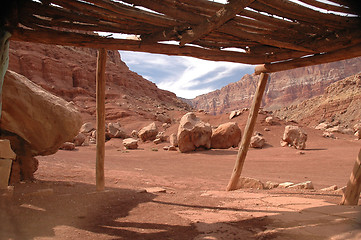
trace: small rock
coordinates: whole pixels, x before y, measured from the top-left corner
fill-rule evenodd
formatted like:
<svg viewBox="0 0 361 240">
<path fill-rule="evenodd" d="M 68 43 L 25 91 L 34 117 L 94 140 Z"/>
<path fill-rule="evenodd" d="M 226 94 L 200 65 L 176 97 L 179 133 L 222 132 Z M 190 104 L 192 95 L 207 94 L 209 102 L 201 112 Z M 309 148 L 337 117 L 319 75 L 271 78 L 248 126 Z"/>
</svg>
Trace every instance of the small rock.
<svg viewBox="0 0 361 240">
<path fill-rule="evenodd" d="M 268 128 L 264 128 L 264 131 L 272 131 Z"/>
<path fill-rule="evenodd" d="M 162 140 L 159 138 L 157 138 L 154 140 L 153 141 L 154 144 L 158 144 L 162 143 Z"/>
<path fill-rule="evenodd" d="M 331 124 L 324 122 L 322 123 L 321 123 L 315 127 L 315 129 L 324 131 L 331 126 L 329 125 Z"/>
<path fill-rule="evenodd" d="M 334 191 L 338 189 L 337 185 L 332 185 L 332 186 L 321 189 L 319 190 L 322 191 Z"/>
<path fill-rule="evenodd" d="M 314 187 L 312 181 L 307 181 L 305 182 L 304 182 L 292 185 L 287 188 L 300 189 L 314 189 Z"/>
<path fill-rule="evenodd" d="M 354 134 L 357 138 L 359 141 L 361 138 L 361 131 L 360 130 L 358 131 Z"/>
<path fill-rule="evenodd" d="M 163 150 L 168 151 L 169 150 L 169 146 L 165 146 L 164 145 Z"/>
<path fill-rule="evenodd" d="M 174 146 L 169 146 L 168 151 L 177 151 L 177 148 Z"/>
<path fill-rule="evenodd" d="M 250 143 L 250 147 L 255 148 L 261 148 L 263 147 L 265 143 L 265 139 L 261 136 L 257 134 L 258 135 L 252 136 L 252 137 L 250 141 L 251 141 Z"/>
<path fill-rule="evenodd" d="M 302 155 L 304 155 L 306 153 L 302 151 L 298 151 L 297 154 Z"/>
<path fill-rule="evenodd" d="M 178 146 L 177 135 L 174 133 L 172 133 L 169 137 L 169 139 L 171 146 L 177 147 Z"/>
<path fill-rule="evenodd" d="M 323 135 L 322 136 L 326 138 L 330 138 L 335 139 L 336 138 L 334 134 L 330 132 L 323 132 Z"/>
<path fill-rule="evenodd" d="M 80 132 L 79 132 L 77 136 L 74 137 L 73 142 L 75 145 L 76 146 L 82 146 L 86 139 L 87 138 L 85 134 Z"/>
<path fill-rule="evenodd" d="M 81 126 L 80 131 L 82 133 L 88 133 L 95 129 L 95 127 L 93 123 L 89 122 L 85 123 Z"/>
<path fill-rule="evenodd" d="M 127 138 L 123 140 L 123 144 L 126 149 L 137 149 L 138 147 L 138 140 L 131 138 Z"/>
<path fill-rule="evenodd" d="M 264 189 L 264 185 L 260 180 L 252 178 L 246 177 L 241 177 L 238 182 L 237 184 L 237 188 L 249 188 L 260 189 Z"/>
<path fill-rule="evenodd" d="M 270 116 L 266 118 L 265 121 L 267 124 L 271 125 L 275 124 L 274 118 L 271 116 Z"/>
<path fill-rule="evenodd" d="M 279 184 L 274 182 L 268 181 L 266 182 L 264 187 L 266 188 L 264 189 L 271 189 L 276 188 L 280 185 Z"/>
<path fill-rule="evenodd" d="M 134 138 L 139 138 L 138 132 L 135 130 L 134 129 L 131 133 L 131 137 Z"/>
<path fill-rule="evenodd" d="M 346 190 L 346 186 L 342 187 L 336 190 L 335 193 L 343 195 L 344 194 Z"/>
<path fill-rule="evenodd" d="M 166 193 L 166 189 L 159 187 L 150 187 L 152 188 L 147 188 L 144 190 L 148 193 Z"/>
<path fill-rule="evenodd" d="M 230 119 L 232 119 L 239 116 L 241 114 L 241 110 L 233 110 L 235 111 L 231 111 L 229 118 Z"/>
<path fill-rule="evenodd" d="M 64 150 L 68 150 L 70 151 L 75 149 L 75 144 L 71 142 L 66 142 L 62 144 L 59 149 Z"/>
<path fill-rule="evenodd" d="M 295 184 L 291 182 L 283 182 L 285 183 L 280 183 L 278 186 L 278 188 L 287 188 Z"/>
</svg>

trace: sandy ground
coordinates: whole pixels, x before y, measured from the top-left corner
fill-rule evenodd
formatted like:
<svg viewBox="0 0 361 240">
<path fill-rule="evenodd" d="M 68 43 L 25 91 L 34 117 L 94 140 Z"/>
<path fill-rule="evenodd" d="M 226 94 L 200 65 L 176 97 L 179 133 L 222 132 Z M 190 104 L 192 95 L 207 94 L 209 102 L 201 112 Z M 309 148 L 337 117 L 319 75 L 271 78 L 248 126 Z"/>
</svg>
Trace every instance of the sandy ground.
<svg viewBox="0 0 361 240">
<path fill-rule="evenodd" d="M 307 149 L 301 151 L 279 145 L 279 137 L 282 131 L 283 126 L 271 126 L 269 132 L 264 132 L 268 145 L 263 149 L 250 149 L 242 175 L 259 179 L 264 182 L 268 181 L 281 182 L 290 181 L 295 183 L 311 180 L 316 190 L 302 190 L 274 189 L 270 190 L 242 189 L 230 192 L 225 191 L 237 154 L 237 149 L 199 151 L 186 154 L 165 151 L 161 148 L 167 144 L 142 143 L 138 150 L 123 150 L 121 139 L 112 139 L 106 143 L 105 173 L 106 179 L 106 190 L 102 192 L 95 192 L 95 146 L 80 147 L 74 151 L 59 151 L 52 156 L 38 157 L 40 165 L 35 175 L 37 182 L 16 184 L 12 198 L 1 196 L 0 229 L 0 239 L 209 239 L 361 239 L 361 206 L 337 206 L 342 194 L 335 192 L 323 192 L 319 189 L 336 184 L 340 187 L 345 186 L 349 177 L 361 143 L 349 135 L 338 135 L 339 139 L 326 139 L 321 137 L 322 133 L 308 128 Z M 265 126 L 256 127 L 261 131 Z"/>
</svg>

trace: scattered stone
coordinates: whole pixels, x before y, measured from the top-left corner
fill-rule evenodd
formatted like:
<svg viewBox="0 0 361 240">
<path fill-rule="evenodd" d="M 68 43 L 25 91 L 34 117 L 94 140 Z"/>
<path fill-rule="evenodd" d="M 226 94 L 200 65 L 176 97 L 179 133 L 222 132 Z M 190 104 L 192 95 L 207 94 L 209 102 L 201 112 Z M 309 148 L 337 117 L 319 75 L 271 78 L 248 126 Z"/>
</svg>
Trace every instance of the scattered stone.
<svg viewBox="0 0 361 240">
<path fill-rule="evenodd" d="M 226 149 L 232 147 L 237 147 L 241 139 L 241 131 L 236 122 L 230 122 L 219 125 L 213 132 L 212 130 L 211 141 L 211 147 L 217 149 Z"/>
<path fill-rule="evenodd" d="M 111 138 L 122 138 L 124 139 L 128 137 L 124 130 L 121 127 L 119 123 L 110 123 L 107 125 L 108 133 L 109 133 Z"/>
<path fill-rule="evenodd" d="M 166 193 L 166 189 L 159 187 L 149 187 L 151 188 L 147 188 L 146 187 L 145 192 L 150 193 Z"/>
<path fill-rule="evenodd" d="M 80 131 L 82 133 L 88 133 L 96 129 L 95 128 L 95 127 L 93 123 L 89 122 L 88 122 L 86 123 L 85 123 L 81 126 Z"/>
<path fill-rule="evenodd" d="M 131 138 L 127 138 L 123 140 L 123 144 L 125 148 L 126 149 L 137 149 L 138 147 L 138 140 Z"/>
<path fill-rule="evenodd" d="M 68 150 L 70 151 L 75 149 L 75 144 L 71 142 L 66 142 L 62 144 L 59 149 L 64 150 Z"/>
<path fill-rule="evenodd" d="M 338 189 L 337 185 L 333 185 L 322 189 L 319 190 L 321 191 L 334 191 Z"/>
<path fill-rule="evenodd" d="M 156 125 L 155 122 L 154 122 L 141 129 L 138 134 L 141 140 L 145 142 L 145 141 L 149 140 L 151 141 L 155 139 L 158 133 L 158 130 Z"/>
<path fill-rule="evenodd" d="M 325 138 L 329 138 L 336 139 L 335 135 L 333 133 L 329 132 L 323 132 L 323 135 L 321 135 Z"/>
<path fill-rule="evenodd" d="M 327 132 L 336 133 L 342 133 L 343 128 L 340 126 L 336 126 L 326 129 Z"/>
<path fill-rule="evenodd" d="M 159 132 L 156 137 L 156 139 L 160 139 L 161 142 L 163 142 L 167 141 L 167 137 L 164 132 Z"/>
<path fill-rule="evenodd" d="M 323 122 L 321 123 L 315 127 L 316 130 L 320 130 L 324 131 L 330 127 L 331 127 L 329 123 Z"/>
<path fill-rule="evenodd" d="M 277 188 L 279 185 L 279 183 L 271 182 L 272 181 L 267 181 L 264 185 L 265 189 L 270 189 Z"/>
<path fill-rule="evenodd" d="M 264 189 L 264 185 L 260 180 L 252 178 L 246 177 L 241 177 L 238 182 L 237 185 L 237 189 L 242 188 L 247 188 L 260 189 Z"/>
<path fill-rule="evenodd" d="M 274 118 L 272 116 L 268 116 L 270 117 L 265 118 L 265 122 L 270 125 L 274 125 L 275 123 Z"/>
<path fill-rule="evenodd" d="M 131 137 L 134 138 L 139 138 L 138 131 L 134 130 L 131 132 Z"/>
<path fill-rule="evenodd" d="M 169 137 L 169 139 L 171 146 L 177 147 L 178 146 L 177 135 L 174 133 L 172 133 Z"/>
<path fill-rule="evenodd" d="M 357 133 L 356 131 L 354 135 L 357 137 L 358 140 L 361 139 L 361 131 L 357 131 Z"/>
<path fill-rule="evenodd" d="M 341 132 L 342 134 L 353 135 L 354 133 L 353 129 L 347 128 L 343 128 L 345 129 L 341 129 Z"/>
<path fill-rule="evenodd" d="M 263 147 L 265 143 L 265 139 L 261 135 L 257 134 L 253 136 L 252 135 L 250 142 L 250 147 L 255 148 L 261 148 Z"/>
<path fill-rule="evenodd" d="M 314 187 L 312 181 L 307 181 L 305 182 L 304 182 L 292 185 L 287 188 L 298 189 L 314 189 Z"/>
<path fill-rule="evenodd" d="M 288 125 L 287 127 L 286 125 L 281 143 L 282 146 L 286 143 L 286 145 L 288 144 L 296 148 L 297 149 L 305 149 L 306 145 L 307 137 L 307 133 L 297 126 Z M 286 142 L 284 143 L 282 143 L 282 142 Z"/>
<path fill-rule="evenodd" d="M 154 144 L 158 144 L 162 143 L 162 140 L 159 138 L 157 138 L 154 140 L 153 141 Z"/>
<path fill-rule="evenodd" d="M 264 128 L 264 131 L 272 131 L 268 128 Z"/>
<path fill-rule="evenodd" d="M 156 114 L 156 120 L 162 122 L 162 123 L 166 123 L 170 124 L 171 122 L 171 118 L 168 116 L 164 114 Z"/>
<path fill-rule="evenodd" d="M 280 183 L 278 186 L 278 188 L 287 188 L 295 184 L 291 182 L 283 182 L 285 183 Z"/>
<path fill-rule="evenodd" d="M 361 123 L 358 123 L 354 125 L 353 128 L 355 132 L 361 132 Z"/>
<path fill-rule="evenodd" d="M 211 140 L 212 130 L 210 124 L 202 122 L 193 112 L 189 112 L 181 118 L 177 136 L 179 149 L 181 153 L 193 151 L 199 148 L 209 149 L 211 146 Z"/>
<path fill-rule="evenodd" d="M 174 146 L 169 146 L 168 151 L 177 151 L 177 148 Z"/>
<path fill-rule="evenodd" d="M 342 195 L 346 192 L 346 188 L 348 187 L 345 186 L 343 187 L 342 187 L 336 190 L 335 193 L 337 194 L 341 194 Z"/>
<path fill-rule="evenodd" d="M 239 116 L 240 114 L 241 116 L 241 110 L 234 110 L 233 112 L 232 110 L 229 116 L 229 119 L 232 119 Z"/>
<path fill-rule="evenodd" d="M 87 138 L 87 136 L 83 133 L 79 132 L 77 136 L 74 137 L 73 142 L 75 146 L 82 146 L 85 141 Z"/>
</svg>

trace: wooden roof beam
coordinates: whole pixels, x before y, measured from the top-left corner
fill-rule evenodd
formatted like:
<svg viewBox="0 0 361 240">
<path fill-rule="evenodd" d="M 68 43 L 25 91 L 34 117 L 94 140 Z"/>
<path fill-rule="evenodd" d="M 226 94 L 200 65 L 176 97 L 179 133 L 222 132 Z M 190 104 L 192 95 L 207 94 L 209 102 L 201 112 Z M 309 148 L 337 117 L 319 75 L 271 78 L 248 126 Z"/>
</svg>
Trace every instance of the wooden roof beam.
<svg viewBox="0 0 361 240">
<path fill-rule="evenodd" d="M 180 46 L 184 46 L 185 44 L 190 43 L 200 38 L 205 35 L 221 26 L 226 22 L 235 17 L 237 13 L 241 12 L 245 8 L 251 4 L 255 0 L 229 0 L 229 3 L 217 11 L 216 14 L 211 17 L 206 19 L 200 24 L 185 32 L 181 37 Z"/>
<path fill-rule="evenodd" d="M 308 57 L 298 58 L 293 60 L 281 62 L 273 63 L 266 64 L 257 66 L 255 69 L 255 74 L 269 73 L 287 70 L 296 68 L 309 66 L 321 64 L 338 61 L 342 60 L 349 59 L 361 56 L 361 44 L 357 44 L 357 45 L 334 51 L 322 54 L 316 54 L 312 56 Z"/>
<path fill-rule="evenodd" d="M 197 47 L 187 46 L 180 48 L 176 45 L 162 44 L 157 43 L 155 44 L 141 44 L 141 41 L 135 40 L 119 39 L 109 38 L 72 32 L 64 32 L 51 29 L 39 28 L 36 31 L 22 28 L 12 29 L 12 36 L 11 40 L 49 44 L 80 47 L 97 48 L 105 48 L 111 50 L 121 50 L 154 53 L 181 56 L 187 56 L 194 57 L 206 60 L 219 61 L 225 61 L 250 64 L 260 64 L 267 62 L 265 56 L 255 55 L 251 55 L 246 53 L 226 51 L 206 49 Z"/>
</svg>

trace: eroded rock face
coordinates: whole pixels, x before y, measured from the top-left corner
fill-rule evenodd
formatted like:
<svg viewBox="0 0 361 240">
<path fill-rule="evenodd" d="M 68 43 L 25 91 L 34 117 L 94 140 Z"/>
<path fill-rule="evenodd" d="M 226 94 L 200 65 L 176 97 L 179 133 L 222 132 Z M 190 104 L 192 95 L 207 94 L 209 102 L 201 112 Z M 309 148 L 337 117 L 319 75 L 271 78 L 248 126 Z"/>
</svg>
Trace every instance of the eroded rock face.
<svg viewBox="0 0 361 240">
<path fill-rule="evenodd" d="M 297 126 L 296 126 L 289 125 L 285 127 L 285 129 L 281 143 L 282 146 L 290 145 L 296 148 L 297 149 L 305 149 L 306 145 L 307 137 L 307 133 Z"/>
<path fill-rule="evenodd" d="M 189 112 L 181 118 L 177 136 L 178 142 L 178 147 L 181 152 L 188 152 L 196 150 L 198 148 L 202 148 L 209 149 L 211 146 L 211 140 L 212 130 L 210 124 L 202 122 L 193 112 Z"/>
<path fill-rule="evenodd" d="M 155 123 L 154 122 L 141 129 L 138 133 L 139 137 L 142 141 L 146 141 L 148 140 L 153 141 L 156 137 L 158 133 L 158 129 Z"/>
<path fill-rule="evenodd" d="M 7 131 L 15 134 L 24 140 L 28 146 L 28 155 L 34 156 L 39 155 L 47 155 L 55 153 L 64 142 L 71 141 L 78 133 L 82 123 L 80 114 L 72 104 L 56 96 L 51 94 L 35 84 L 23 76 L 11 71 L 7 71 L 4 82 L 3 91 L 3 102 L 2 117 L 0 123 L 0 128 Z M 16 147 L 13 149 L 21 149 Z"/>
<path fill-rule="evenodd" d="M 221 149 L 226 149 L 232 147 L 237 147 L 241 139 L 241 131 L 236 122 L 230 122 L 219 125 L 212 133 L 211 140 L 211 146 L 212 148 Z"/>
</svg>

